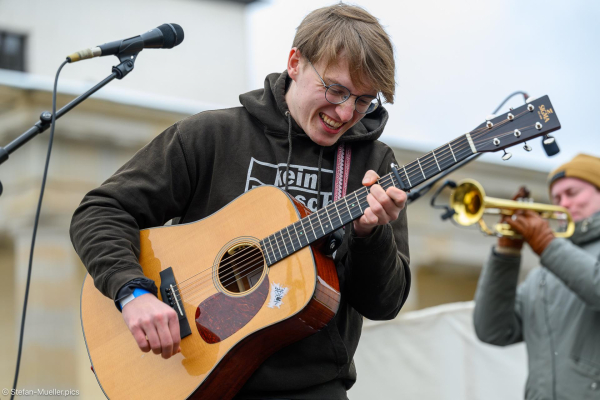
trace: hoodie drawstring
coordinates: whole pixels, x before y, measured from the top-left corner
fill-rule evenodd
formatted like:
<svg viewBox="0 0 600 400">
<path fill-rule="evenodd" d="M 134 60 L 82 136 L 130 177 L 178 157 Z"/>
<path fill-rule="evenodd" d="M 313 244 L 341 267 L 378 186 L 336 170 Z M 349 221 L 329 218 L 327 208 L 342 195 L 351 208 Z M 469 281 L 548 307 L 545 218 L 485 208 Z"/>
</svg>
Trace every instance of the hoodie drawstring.
<svg viewBox="0 0 600 400">
<path fill-rule="evenodd" d="M 289 168 L 291 162 L 292 148 L 292 126 L 291 115 L 289 111 L 286 111 L 285 114 L 288 118 L 288 155 L 286 167 L 285 178 L 285 191 L 287 194 L 288 190 L 288 186 Z"/>
<path fill-rule="evenodd" d="M 321 170 L 323 151 L 323 147 L 320 147 L 320 150 L 318 164 L 317 187 L 318 191 L 317 204 L 317 209 L 321 209 Z"/>
</svg>

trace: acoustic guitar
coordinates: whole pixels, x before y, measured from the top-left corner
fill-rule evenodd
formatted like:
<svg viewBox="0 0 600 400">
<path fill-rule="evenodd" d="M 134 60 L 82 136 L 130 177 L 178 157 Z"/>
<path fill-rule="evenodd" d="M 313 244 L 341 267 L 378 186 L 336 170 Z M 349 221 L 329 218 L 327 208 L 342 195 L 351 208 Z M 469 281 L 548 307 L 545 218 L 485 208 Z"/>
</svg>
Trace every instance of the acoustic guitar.
<svg viewBox="0 0 600 400">
<path fill-rule="evenodd" d="M 231 399 L 266 358 L 283 347 L 319 331 L 332 319 L 338 309 L 340 292 L 334 261 L 320 254 L 314 244 L 318 240 L 361 216 L 367 207 L 368 187 L 363 187 L 311 214 L 301 203 L 277 187 L 261 186 L 245 193 L 211 216 L 192 223 L 140 230 L 141 246 L 139 260 L 144 274 L 160 287 L 159 299 L 173 308 L 179 317 L 181 336 L 181 352 L 167 360 L 155 354 L 141 352 L 112 300 L 105 297 L 96 289 L 89 274 L 84 281 L 81 298 L 81 319 L 85 341 L 94 372 L 105 395 L 112 399 Z M 394 186 L 407 191 L 476 153 L 498 151 L 527 140 L 560 129 L 560 124 L 548 97 L 544 96 L 505 114 L 486 121 L 473 130 L 403 166 L 392 165 L 390 173 L 380 178 L 378 183 L 385 189 Z"/>
</svg>

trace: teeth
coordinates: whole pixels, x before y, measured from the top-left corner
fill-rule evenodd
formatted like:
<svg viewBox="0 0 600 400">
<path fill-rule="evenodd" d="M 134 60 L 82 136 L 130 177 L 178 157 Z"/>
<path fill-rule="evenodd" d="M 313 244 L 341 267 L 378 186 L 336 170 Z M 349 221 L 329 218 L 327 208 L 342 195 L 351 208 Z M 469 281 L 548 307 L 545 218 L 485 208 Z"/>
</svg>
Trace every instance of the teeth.
<svg viewBox="0 0 600 400">
<path fill-rule="evenodd" d="M 343 123 L 335 121 L 331 119 L 326 115 L 322 113 L 320 113 L 320 117 L 326 122 L 326 124 L 335 129 L 336 129 L 342 126 L 343 124 Z"/>
</svg>

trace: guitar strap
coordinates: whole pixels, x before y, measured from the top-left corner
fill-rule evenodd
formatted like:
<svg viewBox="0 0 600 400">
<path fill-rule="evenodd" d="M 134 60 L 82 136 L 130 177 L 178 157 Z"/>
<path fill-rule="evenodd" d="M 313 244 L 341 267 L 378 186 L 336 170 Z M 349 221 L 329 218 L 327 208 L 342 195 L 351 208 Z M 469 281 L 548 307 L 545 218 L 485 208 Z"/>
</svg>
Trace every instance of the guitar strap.
<svg viewBox="0 0 600 400">
<path fill-rule="evenodd" d="M 351 149 L 349 144 L 342 143 L 338 145 L 335 162 L 335 173 L 333 187 L 333 200 L 334 202 L 342 198 L 346 195 L 351 162 Z M 335 258 L 335 253 L 342 243 L 345 230 L 345 225 L 331 234 L 329 238 L 328 247 L 321 249 L 322 252 Z"/>
<path fill-rule="evenodd" d="M 333 200 L 334 202 L 340 199 L 346 195 L 351 162 L 351 147 L 345 143 L 341 143 L 337 148 L 334 187 L 334 193 Z"/>
</svg>

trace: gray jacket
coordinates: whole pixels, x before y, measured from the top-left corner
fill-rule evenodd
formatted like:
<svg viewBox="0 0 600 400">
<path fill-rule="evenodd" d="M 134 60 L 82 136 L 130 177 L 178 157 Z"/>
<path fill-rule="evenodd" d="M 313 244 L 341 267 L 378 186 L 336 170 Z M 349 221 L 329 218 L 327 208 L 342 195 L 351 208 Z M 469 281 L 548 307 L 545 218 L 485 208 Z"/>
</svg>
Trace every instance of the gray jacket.
<svg viewBox="0 0 600 400">
<path fill-rule="evenodd" d="M 503 346 L 525 340 L 528 353 L 529 374 L 524 397 L 529 400 L 548 399 L 563 400 L 600 399 L 600 213 L 576 224 L 575 234 L 569 239 L 554 239 L 540 257 L 541 267 L 533 270 L 517 289 L 520 257 L 499 255 L 493 251 L 481 274 L 475 298 L 474 324 L 477 335 L 483 342 Z"/>
</svg>

